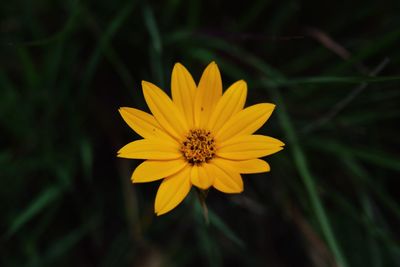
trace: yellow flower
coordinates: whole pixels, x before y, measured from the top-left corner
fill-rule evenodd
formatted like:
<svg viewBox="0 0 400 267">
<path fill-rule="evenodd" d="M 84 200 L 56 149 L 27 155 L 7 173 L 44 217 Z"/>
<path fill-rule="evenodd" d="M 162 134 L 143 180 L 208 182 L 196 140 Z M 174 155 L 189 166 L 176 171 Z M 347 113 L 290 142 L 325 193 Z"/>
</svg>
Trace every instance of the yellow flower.
<svg viewBox="0 0 400 267">
<path fill-rule="evenodd" d="M 222 83 L 218 65 L 212 62 L 205 69 L 197 87 L 191 75 L 183 65 L 177 62 L 173 68 L 171 82 L 172 99 L 153 83 L 143 81 L 142 86 L 145 99 L 152 115 L 137 109 L 124 107 L 119 110 L 121 115 L 127 124 L 144 139 L 134 141 L 126 145 L 117 152 L 119 157 L 146 160 L 133 171 L 132 178 L 133 183 L 150 182 L 163 179 L 156 196 L 155 205 L 155 211 L 158 216 L 175 208 L 187 195 L 193 185 L 203 190 L 213 187 L 225 193 L 239 193 L 243 191 L 242 174 L 267 172 L 271 169 L 267 162 L 258 158 L 275 153 L 283 149 L 284 143 L 272 137 L 252 134 L 257 130 L 267 121 L 273 111 L 275 105 L 268 103 L 257 104 L 244 109 L 247 92 L 247 86 L 243 79 L 232 84 L 222 95 Z"/>
</svg>

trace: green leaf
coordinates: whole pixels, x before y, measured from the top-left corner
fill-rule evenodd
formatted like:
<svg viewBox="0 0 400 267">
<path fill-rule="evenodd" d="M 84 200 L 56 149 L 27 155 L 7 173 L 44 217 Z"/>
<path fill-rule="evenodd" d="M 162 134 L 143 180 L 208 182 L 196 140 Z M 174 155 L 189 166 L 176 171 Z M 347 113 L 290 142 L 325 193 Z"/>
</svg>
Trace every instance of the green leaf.
<svg viewBox="0 0 400 267">
<path fill-rule="evenodd" d="M 57 198 L 61 196 L 61 192 L 62 192 L 60 188 L 56 186 L 51 186 L 46 189 L 39 194 L 36 199 L 32 200 L 31 204 L 26 207 L 11 223 L 6 235 L 7 238 L 11 237 L 15 233 L 49 205 L 53 203 Z"/>
</svg>

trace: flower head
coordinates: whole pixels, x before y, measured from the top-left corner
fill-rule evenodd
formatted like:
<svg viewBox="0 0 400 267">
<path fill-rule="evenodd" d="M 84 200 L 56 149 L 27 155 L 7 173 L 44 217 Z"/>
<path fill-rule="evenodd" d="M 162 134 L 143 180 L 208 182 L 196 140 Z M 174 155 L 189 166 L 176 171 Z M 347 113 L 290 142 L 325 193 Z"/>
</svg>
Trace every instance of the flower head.
<svg viewBox="0 0 400 267">
<path fill-rule="evenodd" d="M 267 120 L 273 111 L 275 105 L 268 103 L 257 104 L 244 109 L 247 92 L 247 86 L 243 79 L 232 84 L 223 94 L 221 76 L 217 65 L 213 61 L 205 69 L 197 87 L 191 75 L 183 65 L 176 63 L 172 72 L 171 85 L 172 99 L 154 84 L 144 81 L 142 83 L 144 97 L 152 115 L 137 109 L 124 107 L 119 110 L 126 123 L 143 138 L 126 145 L 118 151 L 118 157 L 146 160 L 134 170 L 131 180 L 135 183 L 150 182 L 163 179 L 156 196 L 155 205 L 155 212 L 159 215 L 166 213 L 176 207 L 187 195 L 193 185 L 204 190 L 212 187 L 224 193 L 239 193 L 243 191 L 242 174 L 267 172 L 271 169 L 267 162 L 258 158 L 275 153 L 283 149 L 284 144 L 275 138 L 254 134 Z"/>
</svg>

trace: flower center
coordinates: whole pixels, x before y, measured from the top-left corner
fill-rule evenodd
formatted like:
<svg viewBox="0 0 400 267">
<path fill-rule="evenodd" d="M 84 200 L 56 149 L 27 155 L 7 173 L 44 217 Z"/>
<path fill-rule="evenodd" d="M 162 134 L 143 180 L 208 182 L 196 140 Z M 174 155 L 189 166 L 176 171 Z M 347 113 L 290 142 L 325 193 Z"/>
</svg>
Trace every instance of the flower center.
<svg viewBox="0 0 400 267">
<path fill-rule="evenodd" d="M 214 157 L 216 148 L 214 139 L 212 136 L 210 131 L 202 129 L 195 129 L 190 131 L 186 136 L 186 140 L 182 142 L 180 150 L 183 154 L 187 161 L 192 164 L 200 164 L 208 161 Z"/>
</svg>

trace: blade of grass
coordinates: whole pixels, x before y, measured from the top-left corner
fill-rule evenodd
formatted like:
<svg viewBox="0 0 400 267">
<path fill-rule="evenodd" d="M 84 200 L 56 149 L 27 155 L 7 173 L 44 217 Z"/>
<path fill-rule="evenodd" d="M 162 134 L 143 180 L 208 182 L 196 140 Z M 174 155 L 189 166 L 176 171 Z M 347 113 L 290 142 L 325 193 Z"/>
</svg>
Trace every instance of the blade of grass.
<svg viewBox="0 0 400 267">
<path fill-rule="evenodd" d="M 213 38 L 210 36 L 202 36 L 199 35 L 191 37 L 197 37 L 199 41 L 204 43 L 212 48 L 220 49 L 226 53 L 230 54 L 239 60 L 244 62 L 255 68 L 269 78 L 262 81 L 263 85 L 268 87 L 289 86 L 303 84 L 345 83 L 350 84 L 371 83 L 392 82 L 400 80 L 400 76 L 382 76 L 378 77 L 362 76 L 322 76 L 287 79 L 281 74 L 274 69 L 264 63 L 261 59 L 246 51 L 236 46 L 219 39 Z"/>
<path fill-rule="evenodd" d="M 367 125 L 372 123 L 376 123 L 377 121 L 394 120 L 398 120 L 400 117 L 400 110 L 388 110 L 384 113 L 386 114 L 379 113 L 375 111 L 361 111 L 361 110 L 356 113 L 347 116 L 342 118 L 336 118 L 339 123 L 346 125 L 361 125 L 359 124 Z"/>
<path fill-rule="evenodd" d="M 151 39 L 151 47 L 149 51 L 151 60 L 150 61 L 152 68 L 153 73 L 157 81 L 161 87 L 164 87 L 164 80 L 161 54 L 162 56 L 162 43 L 159 30 L 157 24 L 154 14 L 149 4 L 145 3 L 142 10 L 144 22 Z"/>
<path fill-rule="evenodd" d="M 212 232 L 212 228 L 207 225 L 204 219 L 202 208 L 198 200 L 193 197 L 194 213 L 195 219 L 198 226 L 196 228 L 196 232 L 199 245 L 199 249 L 206 257 L 208 266 L 216 266 L 214 267 L 222 266 L 222 257 L 220 248 L 219 248 L 215 239 L 215 235 Z M 223 229 L 218 229 L 221 230 Z"/>
<path fill-rule="evenodd" d="M 382 265 L 382 254 L 379 246 L 376 239 L 372 236 L 370 235 L 369 234 L 367 238 L 368 242 L 368 246 L 370 253 L 369 252 L 370 257 L 370 261 L 372 264 L 372 266 L 379 267 L 383 266 Z M 373 206 L 373 204 L 370 196 L 368 196 L 364 191 L 360 196 L 364 212 L 366 215 L 368 220 L 375 223 L 375 216 Z M 367 226 L 366 228 L 365 226 L 366 230 L 368 230 Z"/>
<path fill-rule="evenodd" d="M 129 16 L 133 10 L 135 2 L 128 2 L 128 4 L 121 8 L 119 12 L 112 20 L 108 26 L 98 42 L 98 44 L 92 54 L 89 61 L 88 65 L 87 65 L 85 74 L 83 77 L 82 88 L 82 92 L 86 91 L 89 86 L 101 58 L 102 53 L 106 50 L 113 37 L 117 32 Z"/>
<path fill-rule="evenodd" d="M 380 150 L 376 150 L 370 147 L 366 148 L 356 148 L 349 145 L 343 144 L 332 139 L 328 138 L 320 138 L 316 137 L 311 140 L 308 140 L 308 143 L 313 147 L 317 148 L 322 151 L 324 151 L 335 154 L 340 153 L 345 154 L 349 154 L 359 158 L 362 160 L 374 165 L 394 170 L 395 171 L 400 171 L 400 159 L 394 155 L 390 155 Z"/>
<path fill-rule="evenodd" d="M 347 200 L 337 192 L 331 191 L 328 196 L 332 202 L 341 207 L 341 210 L 345 212 L 346 216 L 357 222 L 365 227 L 368 235 L 381 242 L 387 247 L 391 247 L 392 251 L 396 251 L 397 256 L 400 252 L 400 245 L 396 241 L 391 238 L 394 234 L 387 226 L 387 222 L 377 211 L 375 214 L 375 218 L 373 219 L 364 212 L 360 213 L 360 208 L 355 206 L 351 201 Z M 363 198 L 360 200 L 361 204 L 364 209 Z M 363 194 L 365 195 L 361 195 L 361 198 L 367 195 Z"/>
<path fill-rule="evenodd" d="M 224 221 L 215 213 L 210 209 L 208 210 L 209 224 L 206 223 L 204 219 L 203 210 L 200 204 L 200 203 L 201 202 L 196 199 L 193 204 L 195 208 L 195 214 L 196 218 L 200 221 L 198 222 L 205 226 L 205 227 L 209 225 L 206 230 L 209 231 L 214 227 L 222 233 L 230 240 L 235 244 L 241 248 L 243 249 L 246 247 L 245 244 Z"/>
<path fill-rule="evenodd" d="M 32 201 L 32 203 L 21 212 L 11 223 L 10 227 L 5 235 L 7 239 L 11 237 L 14 234 L 22 227 L 27 223 L 46 207 L 55 201 L 60 195 L 61 191 L 59 187 L 55 186 L 51 186 L 39 194 L 36 199 Z"/>
<path fill-rule="evenodd" d="M 40 261 L 38 262 L 35 260 L 33 263 L 29 263 L 25 266 L 33 267 L 54 266 L 53 264 L 69 251 L 69 250 L 73 249 L 76 245 L 83 237 L 88 231 L 92 221 L 90 221 L 82 225 L 78 228 L 73 230 L 55 242 L 51 244 L 49 248 L 44 255 L 40 256 Z"/>
<path fill-rule="evenodd" d="M 223 220 L 216 214 L 213 211 L 209 210 L 209 215 L 210 225 L 214 226 L 215 227 L 219 230 L 229 239 L 235 244 L 241 248 L 243 249 L 246 247 L 245 244 Z"/>
<path fill-rule="evenodd" d="M 80 2 L 79 0 L 75 0 L 70 2 L 71 7 L 70 8 L 72 9 L 71 14 L 61 30 L 50 36 L 45 38 L 26 42 L 22 43 L 22 45 L 31 46 L 37 46 L 48 45 L 51 43 L 59 41 L 59 40 L 64 38 L 64 36 L 69 34 L 74 28 L 76 25 L 81 14 Z"/>
<path fill-rule="evenodd" d="M 344 70 L 354 64 L 354 62 L 360 62 L 377 54 L 382 52 L 386 49 L 390 48 L 397 45 L 400 38 L 400 29 L 395 30 L 390 32 L 384 32 L 383 35 L 376 38 L 370 41 L 369 45 L 365 45 L 358 51 L 353 54 L 354 56 L 347 61 L 327 69 L 324 73 L 338 73 Z"/>
<path fill-rule="evenodd" d="M 307 160 L 298 140 L 296 133 L 293 127 L 281 95 L 280 94 L 278 89 L 270 89 L 269 91 L 280 110 L 277 114 L 281 124 L 286 133 L 286 136 L 293 155 L 294 161 L 301 177 L 306 187 L 312 207 L 320 225 L 322 233 L 325 238 L 327 243 L 335 257 L 338 265 L 342 267 L 348 266 L 347 261 L 336 239 L 321 200 L 318 194 L 314 178 L 308 166 Z"/>
<path fill-rule="evenodd" d="M 345 98 L 344 98 L 333 106 L 327 113 L 323 115 L 318 119 L 317 119 L 302 130 L 307 133 L 316 129 L 322 126 L 332 120 L 336 116 L 356 98 L 363 91 L 368 87 L 368 83 L 364 82 L 356 87 L 347 94 Z M 370 74 L 371 77 L 374 77 L 382 71 L 385 66 L 389 63 L 389 59 L 385 58 Z"/>
<path fill-rule="evenodd" d="M 354 177 L 358 178 L 362 183 L 366 185 L 371 192 L 378 198 L 381 203 L 383 203 L 386 208 L 392 212 L 395 217 L 400 221 L 400 205 L 392 198 L 390 196 L 379 184 L 377 184 L 375 180 L 369 174 L 361 165 L 354 156 L 345 153 L 341 153 L 339 158 L 341 158 L 344 165 Z"/>
<path fill-rule="evenodd" d="M 273 83 L 278 86 L 286 86 L 304 84 L 318 84 L 318 83 L 322 84 L 329 83 L 329 84 L 334 83 L 359 84 L 357 83 L 377 83 L 395 81 L 400 81 L 400 76 L 382 76 L 378 77 L 358 76 L 319 76 L 317 77 L 313 77 L 295 78 L 288 80 L 277 80 Z"/>
</svg>

